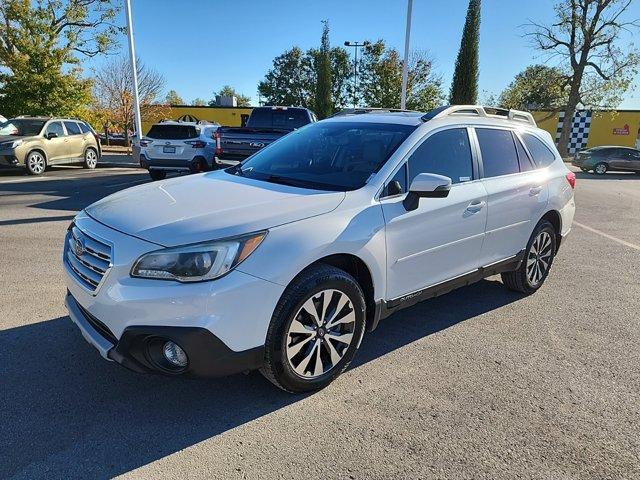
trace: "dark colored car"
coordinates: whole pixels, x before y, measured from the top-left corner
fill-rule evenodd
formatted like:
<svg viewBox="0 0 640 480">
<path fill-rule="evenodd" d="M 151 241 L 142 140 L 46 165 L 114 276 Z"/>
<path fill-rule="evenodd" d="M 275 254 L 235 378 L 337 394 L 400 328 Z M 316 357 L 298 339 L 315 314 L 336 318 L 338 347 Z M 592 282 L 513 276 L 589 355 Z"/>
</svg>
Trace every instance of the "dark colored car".
<svg viewBox="0 0 640 480">
<path fill-rule="evenodd" d="M 317 120 L 315 114 L 306 108 L 294 107 L 269 107 L 258 107 L 253 109 L 245 127 L 223 127 L 219 128 L 216 136 L 217 140 L 216 155 L 219 159 L 237 160 L 241 161 L 269 144 L 294 130 Z"/>
<path fill-rule="evenodd" d="M 628 147 L 608 146 L 602 146 L 592 148 L 578 152 L 572 161 L 572 165 L 579 167 L 582 171 L 587 172 L 593 170 L 594 173 L 600 175 L 604 174 L 608 171 L 633 171 L 640 175 L 640 150 Z"/>
</svg>

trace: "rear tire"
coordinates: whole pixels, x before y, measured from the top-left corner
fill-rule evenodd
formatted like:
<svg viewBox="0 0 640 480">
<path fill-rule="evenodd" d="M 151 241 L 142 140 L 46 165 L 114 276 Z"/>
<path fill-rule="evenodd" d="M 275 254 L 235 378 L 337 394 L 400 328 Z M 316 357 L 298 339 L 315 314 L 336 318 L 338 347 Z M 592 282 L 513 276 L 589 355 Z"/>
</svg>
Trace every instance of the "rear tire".
<svg viewBox="0 0 640 480">
<path fill-rule="evenodd" d="M 607 171 L 609 166 L 605 163 L 602 162 L 595 165 L 593 170 L 595 174 L 600 175 L 604 175 Z"/>
<path fill-rule="evenodd" d="M 32 151 L 34 152 L 30 152 L 26 159 L 25 164 L 28 174 L 36 176 L 43 174 L 45 170 L 47 165 L 45 156 L 41 152 L 37 151 Z"/>
<path fill-rule="evenodd" d="M 265 348 L 265 358 L 261 373 L 276 386 L 291 393 L 302 393 L 325 388 L 347 368 L 359 348 L 365 329 L 365 300 L 361 287 L 353 277 L 342 270 L 326 265 L 315 265 L 299 275 L 286 289 L 276 307 L 268 330 Z"/>
<path fill-rule="evenodd" d="M 84 168 L 91 169 L 95 169 L 97 165 L 98 161 L 98 156 L 96 151 L 92 148 L 88 148 L 85 152 L 84 161 Z"/>
<path fill-rule="evenodd" d="M 501 277 L 504 284 L 508 289 L 529 295 L 535 292 L 542 286 L 550 271 L 557 248 L 556 232 L 552 224 L 546 220 L 541 220 L 536 227 L 530 238 L 526 248 L 524 257 L 519 268 L 514 271 L 501 273 Z"/>
<path fill-rule="evenodd" d="M 152 180 L 156 181 L 165 179 L 166 177 L 166 172 L 162 170 L 149 170 L 149 174 Z"/>
</svg>

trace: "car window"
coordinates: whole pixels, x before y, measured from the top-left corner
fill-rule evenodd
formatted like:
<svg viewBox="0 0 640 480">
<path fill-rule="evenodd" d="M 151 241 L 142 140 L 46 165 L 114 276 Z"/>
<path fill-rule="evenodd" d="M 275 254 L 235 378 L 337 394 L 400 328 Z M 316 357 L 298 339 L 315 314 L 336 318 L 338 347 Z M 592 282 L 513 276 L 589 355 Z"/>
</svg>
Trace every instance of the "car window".
<svg viewBox="0 0 640 480">
<path fill-rule="evenodd" d="M 89 126 L 83 122 L 78 122 L 79 127 L 82 132 L 83 133 L 87 133 L 91 132 L 91 130 Z"/>
<path fill-rule="evenodd" d="M 381 197 L 384 197 L 402 194 L 407 192 L 407 185 L 406 162 L 402 166 L 387 183 L 382 193 Z M 389 187 L 394 182 L 398 182 L 395 186 Z M 400 187 L 400 191 L 397 191 L 397 185 L 401 186 Z M 393 190 L 396 189 L 396 191 Z"/>
<path fill-rule="evenodd" d="M 64 124 L 69 135 L 74 135 L 81 134 L 81 130 L 76 122 L 69 121 L 65 121 Z"/>
<path fill-rule="evenodd" d="M 427 138 L 414 152 L 409 159 L 408 163 L 409 171 L 409 187 L 415 177 L 421 173 L 433 173 L 450 177 L 453 184 L 471 180 L 473 176 L 472 157 L 469 139 L 466 128 L 455 128 L 436 133 Z"/>
<path fill-rule="evenodd" d="M 284 108 L 278 109 L 260 108 L 253 110 L 247 123 L 247 127 L 254 128 L 273 128 L 291 130 L 302 127 L 310 122 L 306 111 L 302 109 Z"/>
<path fill-rule="evenodd" d="M 48 135 L 51 133 L 55 133 L 58 137 L 62 137 L 65 136 L 65 133 L 61 122 L 52 122 L 47 126 L 46 131 L 46 135 Z"/>
<path fill-rule="evenodd" d="M 41 131 L 45 123 L 45 120 L 15 119 L 11 119 L 5 122 L 0 122 L 0 135 L 23 136 L 31 136 L 38 135 Z"/>
<path fill-rule="evenodd" d="M 514 134 L 514 140 L 516 147 L 517 154 L 520 167 L 520 171 L 524 172 L 532 170 L 536 168 L 532 161 L 526 152 L 518 136 Z"/>
<path fill-rule="evenodd" d="M 506 175 L 520 172 L 516 149 L 512 134 L 509 130 L 495 129 L 476 128 L 476 132 L 480 148 L 485 178 Z"/>
<path fill-rule="evenodd" d="M 396 149 L 415 129 L 415 125 L 391 124 L 364 122 L 319 122 L 307 125 L 284 136 L 275 142 L 260 150 L 237 168 L 232 168 L 227 172 L 265 181 L 321 190 L 340 191 L 356 190 L 362 187 L 370 177 L 380 169 Z"/>
<path fill-rule="evenodd" d="M 153 139 L 162 139 L 181 140 L 199 137 L 196 127 L 192 125 L 159 124 L 157 124 L 152 126 L 146 136 Z"/>
<path fill-rule="evenodd" d="M 546 167 L 555 161 L 555 155 L 542 141 L 532 134 L 527 133 L 523 133 L 522 138 L 527 148 L 531 154 L 538 168 Z"/>
</svg>

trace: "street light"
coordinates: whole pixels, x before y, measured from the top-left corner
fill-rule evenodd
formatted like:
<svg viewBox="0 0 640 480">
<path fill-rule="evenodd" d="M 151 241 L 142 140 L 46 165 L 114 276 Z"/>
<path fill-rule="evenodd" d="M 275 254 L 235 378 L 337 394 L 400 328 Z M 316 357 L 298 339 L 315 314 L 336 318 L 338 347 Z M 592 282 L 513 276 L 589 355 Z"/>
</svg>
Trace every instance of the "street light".
<svg viewBox="0 0 640 480">
<path fill-rule="evenodd" d="M 135 121 L 134 119 L 136 134 L 139 140 L 142 136 L 142 132 L 140 110 L 138 85 L 137 72 L 136 58 L 133 34 L 133 30 L 131 10 L 130 0 L 125 0 L 125 6 L 127 22 L 127 32 L 129 47 L 130 60 L 132 71 L 133 90 L 134 102 L 134 113 Z"/>
<path fill-rule="evenodd" d="M 406 33 L 405 38 L 404 60 L 403 67 L 402 83 L 401 104 L 400 109 L 405 111 L 406 107 L 407 83 L 408 81 L 408 62 L 409 52 L 410 34 L 411 26 L 412 6 L 413 0 L 408 0 L 407 11 Z"/>
<path fill-rule="evenodd" d="M 370 45 L 368 41 L 361 42 L 357 42 L 345 41 L 344 45 L 348 47 L 354 47 L 355 51 L 354 68 L 354 82 L 353 105 L 356 109 L 357 99 L 357 80 L 358 58 L 358 47 L 362 47 Z"/>
</svg>

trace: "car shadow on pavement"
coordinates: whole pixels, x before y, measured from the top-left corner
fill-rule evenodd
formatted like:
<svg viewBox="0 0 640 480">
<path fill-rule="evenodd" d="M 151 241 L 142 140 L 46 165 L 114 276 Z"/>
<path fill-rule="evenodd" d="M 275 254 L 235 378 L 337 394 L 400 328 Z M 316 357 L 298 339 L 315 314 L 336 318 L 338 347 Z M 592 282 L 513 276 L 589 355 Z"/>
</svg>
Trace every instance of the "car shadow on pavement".
<svg viewBox="0 0 640 480">
<path fill-rule="evenodd" d="M 66 477 L 103 478 L 125 473 L 275 411 L 308 397 L 290 395 L 275 388 L 258 373 L 215 379 L 186 379 L 134 374 L 113 363 L 104 361 L 92 347 L 86 343 L 67 316 L 0 332 L 0 406 L 3 418 L 0 424 L 0 478 Z M 378 330 L 366 336 L 352 369 L 417 340 L 519 299 L 520 295 L 507 291 L 500 282 L 486 280 L 445 296 L 416 305 L 383 321 Z"/>
</svg>

